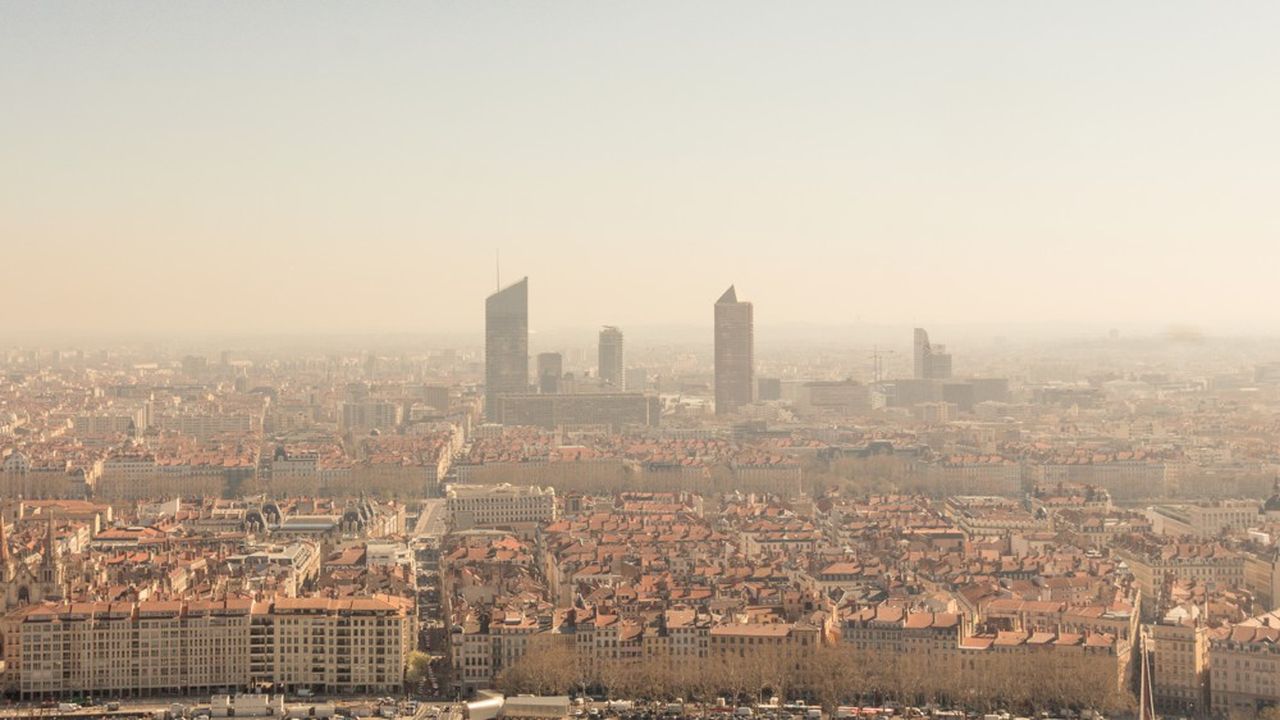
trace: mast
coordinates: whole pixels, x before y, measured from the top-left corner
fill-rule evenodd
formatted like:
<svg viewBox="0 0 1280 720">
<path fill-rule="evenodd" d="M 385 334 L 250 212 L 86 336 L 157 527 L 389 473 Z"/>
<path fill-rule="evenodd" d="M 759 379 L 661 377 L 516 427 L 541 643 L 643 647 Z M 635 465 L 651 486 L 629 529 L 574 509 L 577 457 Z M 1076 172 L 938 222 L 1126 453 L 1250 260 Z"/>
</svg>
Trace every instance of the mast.
<svg viewBox="0 0 1280 720">
<path fill-rule="evenodd" d="M 1139 654 L 1140 670 L 1139 705 L 1138 720 L 1158 720 L 1155 710 L 1153 690 L 1150 677 L 1151 670 L 1148 664 L 1151 660 L 1149 631 L 1144 627 L 1139 634 L 1140 646 Z"/>
<path fill-rule="evenodd" d="M 1147 720 L 1147 642 L 1146 633 L 1141 633 L 1138 638 L 1138 720 Z"/>
</svg>

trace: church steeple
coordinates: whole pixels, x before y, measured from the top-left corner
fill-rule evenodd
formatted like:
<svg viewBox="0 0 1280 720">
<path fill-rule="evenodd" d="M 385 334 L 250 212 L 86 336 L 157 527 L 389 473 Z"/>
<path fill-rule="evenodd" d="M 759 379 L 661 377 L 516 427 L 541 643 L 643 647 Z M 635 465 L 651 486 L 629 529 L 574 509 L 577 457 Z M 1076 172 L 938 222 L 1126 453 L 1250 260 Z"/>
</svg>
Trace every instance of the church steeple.
<svg viewBox="0 0 1280 720">
<path fill-rule="evenodd" d="M 47 534 L 45 546 L 45 550 L 42 560 L 43 564 L 48 565 L 52 564 L 56 551 L 56 543 L 54 519 L 52 513 L 50 513 L 47 524 Z"/>
<path fill-rule="evenodd" d="M 57 547 L 55 532 L 55 521 L 51 512 L 48 519 L 46 542 L 42 560 L 38 573 L 39 581 L 44 587 L 44 591 L 48 597 L 58 598 L 62 590 L 64 572 L 61 557 Z"/>
<path fill-rule="evenodd" d="M 15 568 L 9 548 L 4 518 L 2 513 L 0 513 L 0 582 L 7 584 L 13 581 L 15 574 Z"/>
</svg>

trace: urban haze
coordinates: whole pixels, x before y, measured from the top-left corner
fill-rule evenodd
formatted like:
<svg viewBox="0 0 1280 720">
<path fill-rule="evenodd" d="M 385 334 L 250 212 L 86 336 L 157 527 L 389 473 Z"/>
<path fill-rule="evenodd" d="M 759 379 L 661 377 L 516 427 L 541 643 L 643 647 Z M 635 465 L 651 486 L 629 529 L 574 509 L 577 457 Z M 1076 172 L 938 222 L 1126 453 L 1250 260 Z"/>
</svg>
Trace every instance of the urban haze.
<svg viewBox="0 0 1280 720">
<path fill-rule="evenodd" d="M 133 2 L 0 2 L 0 720 L 206 720 L 229 717 L 419 720 L 1280 720 L 1280 325 L 1274 308 L 1280 151 L 1280 7 L 1272 3 L 1132 2 L 283 3 Z"/>
</svg>

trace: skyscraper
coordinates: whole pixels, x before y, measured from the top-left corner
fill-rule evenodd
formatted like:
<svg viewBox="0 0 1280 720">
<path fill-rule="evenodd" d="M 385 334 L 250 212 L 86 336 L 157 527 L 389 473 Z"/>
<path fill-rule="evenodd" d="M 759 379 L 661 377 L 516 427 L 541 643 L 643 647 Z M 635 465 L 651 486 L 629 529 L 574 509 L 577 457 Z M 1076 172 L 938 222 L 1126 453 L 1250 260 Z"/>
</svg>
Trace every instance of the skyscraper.
<svg viewBox="0 0 1280 720">
<path fill-rule="evenodd" d="M 931 345 L 926 331 L 922 328 L 915 328 L 913 343 L 914 375 L 915 379 L 947 379 L 951 377 L 951 355 L 945 351 L 945 345 Z"/>
<path fill-rule="evenodd" d="M 606 326 L 599 332 L 598 349 L 598 372 L 602 385 L 609 386 L 620 392 L 625 389 L 623 333 L 616 326 Z"/>
<path fill-rule="evenodd" d="M 561 392 L 561 379 L 563 375 L 563 361 L 561 353 L 551 352 L 545 352 L 537 355 L 537 379 L 539 392 L 543 394 L 555 394 Z"/>
<path fill-rule="evenodd" d="M 486 298 L 485 410 L 487 418 L 494 422 L 498 417 L 497 397 L 504 393 L 524 393 L 528 391 L 529 377 L 528 342 L 528 283 L 526 277 Z"/>
<path fill-rule="evenodd" d="M 714 305 L 715 375 L 715 410 L 718 415 L 732 414 L 739 407 L 752 402 L 754 385 L 753 350 L 753 307 L 751 303 L 737 300 L 735 288 L 731 285 Z"/>
</svg>

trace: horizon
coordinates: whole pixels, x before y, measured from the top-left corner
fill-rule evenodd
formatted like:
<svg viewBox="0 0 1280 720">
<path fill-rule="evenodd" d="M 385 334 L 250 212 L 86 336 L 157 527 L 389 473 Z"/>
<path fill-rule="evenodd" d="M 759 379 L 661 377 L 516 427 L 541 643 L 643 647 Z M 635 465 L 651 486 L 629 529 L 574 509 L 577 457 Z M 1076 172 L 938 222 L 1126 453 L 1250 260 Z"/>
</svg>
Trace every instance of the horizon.
<svg viewBox="0 0 1280 720">
<path fill-rule="evenodd" d="M 0 260 L 0 688 L 5 720 L 217 720 L 222 717 L 448 720 L 1280 720 L 1280 415 L 1280 316 L 1276 311 L 1280 170 L 1280 4 L 997 0 L 605 2 L 219 2 L 212 0 L 0 2 Z"/>
<path fill-rule="evenodd" d="M 531 276 L 531 323 L 538 327 L 707 323 L 714 298 L 732 282 L 755 307 L 760 325 L 806 321 L 942 326 L 970 322 L 1175 326 L 1274 334 L 1270 269 L 1280 261 L 1270 188 L 1280 186 L 1280 94 L 1268 73 L 1280 60 L 1270 29 L 1280 24 L 1280 7 L 1243 3 L 1228 14 L 1197 2 L 1164 3 L 1159 11 L 1087 3 L 1061 7 L 1016 4 L 867 6 L 830 2 L 785 9 L 765 4 L 649 5 L 643 10 L 570 2 L 541 6 L 307 4 L 273 6 L 51 3 L 7 5 L 0 13 L 0 86 L 15 99 L 0 127 L 14 142 L 0 177 L 0 235 L 9 239 L 10 276 L 0 290 L 11 332 L 328 332 L 459 332 L 479 328 L 497 251 L 505 274 Z"/>
<path fill-rule="evenodd" d="M 347 330 L 279 332 L 267 330 L 239 332 L 132 332 L 104 331 L 93 333 L 8 333 L 0 336 L 0 348 L 67 349 L 87 347 L 154 345 L 160 346 L 233 345 L 240 343 L 265 348 L 298 344 L 320 347 L 356 344 L 371 350 L 435 350 L 483 348 L 484 326 L 460 331 L 397 331 Z M 1027 322 L 1004 324 L 993 323 L 939 324 L 924 326 L 934 341 L 953 346 L 960 342 L 971 349 L 1014 346 L 1073 346 L 1101 342 L 1113 345 L 1140 344 L 1203 345 L 1242 343 L 1280 344 L 1280 333 L 1221 332 L 1181 325 L 1157 326 Z M 781 346 L 796 348 L 911 348 L 911 332 L 920 325 L 879 323 L 822 324 L 810 322 L 756 323 L 756 345 L 770 351 Z M 648 348 L 711 348 L 713 323 L 645 324 L 618 327 L 629 342 Z M 529 327 L 530 357 L 554 347 L 594 347 L 603 326 Z"/>
</svg>

